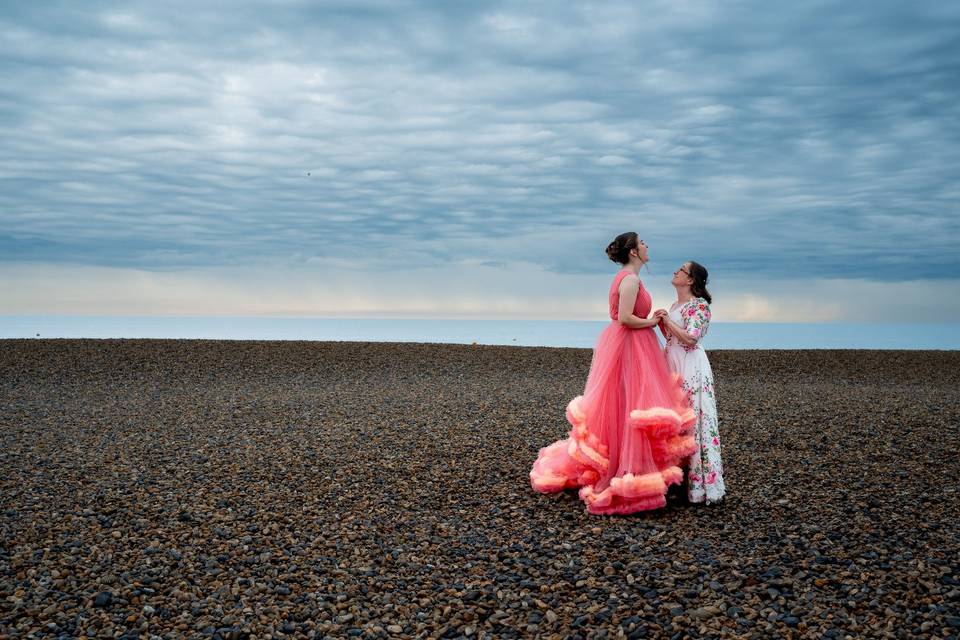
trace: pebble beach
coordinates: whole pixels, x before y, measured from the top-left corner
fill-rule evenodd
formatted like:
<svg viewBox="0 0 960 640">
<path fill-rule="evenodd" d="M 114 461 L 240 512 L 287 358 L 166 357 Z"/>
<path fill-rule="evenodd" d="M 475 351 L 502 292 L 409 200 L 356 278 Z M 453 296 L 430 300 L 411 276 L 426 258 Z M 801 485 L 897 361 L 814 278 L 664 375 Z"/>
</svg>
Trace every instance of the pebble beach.
<svg viewBox="0 0 960 640">
<path fill-rule="evenodd" d="M 574 492 L 545 496 L 530 490 L 528 473 L 539 448 L 565 435 L 565 404 L 583 391 L 591 350 L 454 345 L 170 340 L 3 340 L 0 351 L 0 637 L 195 638 L 456 637 L 479 638 L 957 638 L 960 631 L 960 351 L 719 351 L 710 353 L 716 381 L 728 498 L 716 506 L 691 506 L 674 499 L 664 510 L 624 517 L 590 517 Z"/>
</svg>

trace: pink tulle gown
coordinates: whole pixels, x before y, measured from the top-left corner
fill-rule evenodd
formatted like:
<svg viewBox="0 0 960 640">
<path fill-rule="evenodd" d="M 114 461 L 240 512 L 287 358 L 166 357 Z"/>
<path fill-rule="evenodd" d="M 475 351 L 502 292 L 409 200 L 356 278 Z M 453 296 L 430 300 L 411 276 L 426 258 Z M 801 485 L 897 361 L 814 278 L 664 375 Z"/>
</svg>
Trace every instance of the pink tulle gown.
<svg viewBox="0 0 960 640">
<path fill-rule="evenodd" d="M 675 375 L 670 372 L 653 329 L 632 329 L 618 323 L 619 287 L 622 279 L 631 272 L 624 268 L 614 279 L 609 294 L 611 323 L 597 339 L 585 392 L 568 403 L 566 415 L 572 427 L 568 437 L 541 449 L 530 473 L 532 487 L 539 492 L 548 493 L 580 487 L 579 495 L 592 514 L 626 514 L 665 506 L 667 485 L 682 483 L 681 461 L 695 451 L 695 442 L 689 432 L 696 419 Z M 651 309 L 652 298 L 641 283 L 634 310 L 638 317 L 647 317 Z"/>
</svg>

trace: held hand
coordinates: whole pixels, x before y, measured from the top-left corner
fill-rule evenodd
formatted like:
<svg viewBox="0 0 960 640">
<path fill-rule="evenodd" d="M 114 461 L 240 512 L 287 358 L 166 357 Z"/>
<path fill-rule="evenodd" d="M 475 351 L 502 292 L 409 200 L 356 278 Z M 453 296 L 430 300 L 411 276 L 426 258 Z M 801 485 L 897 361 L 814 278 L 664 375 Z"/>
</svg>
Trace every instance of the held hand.
<svg viewBox="0 0 960 640">
<path fill-rule="evenodd" d="M 669 314 L 667 312 L 665 309 L 659 309 L 654 312 L 654 318 L 660 320 Z"/>
</svg>

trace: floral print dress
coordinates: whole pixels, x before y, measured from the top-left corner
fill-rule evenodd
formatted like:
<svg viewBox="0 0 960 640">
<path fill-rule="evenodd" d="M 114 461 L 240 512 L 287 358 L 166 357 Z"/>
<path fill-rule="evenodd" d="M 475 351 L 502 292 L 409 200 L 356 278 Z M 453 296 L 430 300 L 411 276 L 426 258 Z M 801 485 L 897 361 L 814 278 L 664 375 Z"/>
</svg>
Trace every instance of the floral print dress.
<svg viewBox="0 0 960 640">
<path fill-rule="evenodd" d="M 672 371 L 679 375 L 684 389 L 697 416 L 694 435 L 697 443 L 697 451 L 691 456 L 687 473 L 689 501 L 697 503 L 704 502 L 709 504 L 720 500 L 725 493 L 713 374 L 709 361 L 701 343 L 707 333 L 711 317 L 710 305 L 704 298 L 695 298 L 685 303 L 674 303 L 668 317 L 697 341 L 691 346 L 686 346 L 670 333 L 665 348 L 665 354 Z"/>
</svg>

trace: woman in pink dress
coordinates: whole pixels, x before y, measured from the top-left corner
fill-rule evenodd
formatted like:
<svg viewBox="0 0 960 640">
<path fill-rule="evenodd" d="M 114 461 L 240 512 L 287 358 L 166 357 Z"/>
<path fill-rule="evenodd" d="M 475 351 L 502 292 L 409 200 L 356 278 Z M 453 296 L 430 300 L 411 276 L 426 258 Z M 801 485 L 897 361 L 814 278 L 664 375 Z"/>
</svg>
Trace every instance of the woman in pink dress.
<svg viewBox="0 0 960 640">
<path fill-rule="evenodd" d="M 648 259 L 647 246 L 634 232 L 619 235 L 606 249 L 609 259 L 624 265 L 612 282 L 609 293 L 610 324 L 598 337 L 584 393 L 569 402 L 566 415 L 572 427 L 568 437 L 542 449 L 530 473 L 532 488 L 543 493 L 557 492 L 569 488 L 579 488 L 579 494 L 592 514 L 626 514 L 665 506 L 667 486 L 682 482 L 681 461 L 696 450 L 694 440 L 688 432 L 695 419 L 676 376 L 671 374 L 653 329 L 659 321 L 658 317 L 648 318 L 652 301 L 637 274 Z"/>
</svg>

